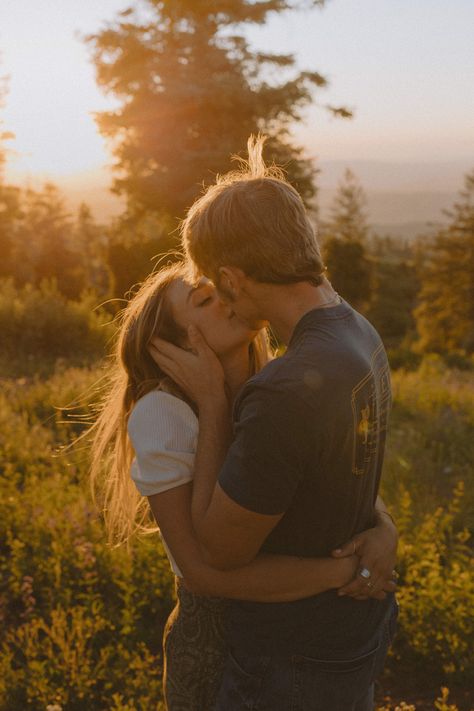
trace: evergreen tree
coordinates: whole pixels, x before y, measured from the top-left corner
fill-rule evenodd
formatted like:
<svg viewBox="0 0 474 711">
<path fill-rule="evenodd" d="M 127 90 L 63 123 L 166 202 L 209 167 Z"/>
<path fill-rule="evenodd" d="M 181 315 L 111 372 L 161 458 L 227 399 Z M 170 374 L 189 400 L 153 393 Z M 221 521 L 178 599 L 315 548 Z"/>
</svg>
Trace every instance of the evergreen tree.
<svg viewBox="0 0 474 711">
<path fill-rule="evenodd" d="M 4 181 L 4 167 L 6 160 L 6 152 L 5 142 L 13 137 L 13 133 L 3 130 L 3 122 L 0 118 L 0 253 L 1 257 L 0 264 L 0 276 L 6 276 L 10 275 L 13 268 L 13 237 L 15 224 L 19 214 L 19 190 L 12 186 L 6 185 Z M 4 101 L 6 93 L 6 79 L 0 77 L 0 110 L 4 105 Z"/>
<path fill-rule="evenodd" d="M 378 331 L 387 347 L 394 348 L 398 347 L 407 339 L 412 336 L 415 329 L 415 321 L 413 313 L 419 288 L 419 281 L 413 258 L 399 260 L 385 256 L 376 260 L 373 264 L 373 284 L 372 299 L 366 314 L 368 318 Z"/>
<path fill-rule="evenodd" d="M 366 247 L 369 229 L 364 208 L 366 202 L 364 193 L 355 176 L 350 170 L 346 170 L 343 181 L 340 183 L 330 211 L 330 219 L 321 225 L 323 254 L 331 282 L 336 290 L 356 308 L 364 310 L 370 301 L 372 268 Z"/>
<path fill-rule="evenodd" d="M 170 252 L 177 246 L 169 224 L 152 213 L 136 222 L 133 218 L 124 218 L 118 221 L 112 230 L 108 246 L 106 259 L 110 277 L 110 294 L 115 297 L 123 298 L 132 287 L 145 279 L 148 274 L 160 263 L 162 255 L 166 255 L 167 262 L 179 257 L 177 255 Z"/>
<path fill-rule="evenodd" d="M 365 246 L 367 245 L 369 231 L 366 208 L 367 200 L 364 191 L 357 178 L 350 169 L 346 169 L 343 179 L 339 184 L 337 193 L 330 210 L 330 218 L 323 230 L 331 236 L 346 242 L 358 242 Z"/>
<path fill-rule="evenodd" d="M 15 267 L 14 262 L 14 252 L 15 236 L 21 212 L 20 203 L 20 189 L 13 186 L 4 184 L 0 181 L 0 253 L 1 257 L 0 262 L 0 277 L 9 276 L 14 276 Z"/>
<path fill-rule="evenodd" d="M 2 185 L 4 176 L 3 172 L 6 159 L 6 152 L 5 142 L 10 139 L 14 138 L 14 134 L 9 131 L 3 129 L 4 122 L 0 118 L 0 183 Z M 0 109 L 3 109 L 7 90 L 7 77 L 0 77 Z"/>
<path fill-rule="evenodd" d="M 63 199 L 57 187 L 49 183 L 40 191 L 29 189 L 22 194 L 22 213 L 14 244 L 17 280 L 21 284 L 28 282 L 38 284 L 44 280 L 55 280 L 61 293 L 68 298 L 77 298 L 85 285 L 84 273 L 82 265 L 82 259 L 79 251 L 74 249 L 73 238 L 73 223 L 65 207 Z"/>
<path fill-rule="evenodd" d="M 260 130 L 269 135 L 267 158 L 285 166 L 291 181 L 309 204 L 315 195 L 314 166 L 302 157 L 302 149 L 291 144 L 290 125 L 301 119 L 303 110 L 313 99 L 313 87 L 325 87 L 327 80 L 315 71 L 296 72 L 293 55 L 254 52 L 241 32 L 244 26 L 264 22 L 270 13 L 324 4 L 324 0 L 266 0 L 259 2 L 243 0 L 143 0 L 137 7 L 120 13 L 116 21 L 100 32 L 87 38 L 93 53 L 99 86 L 122 102 L 117 110 L 98 113 L 97 118 L 100 132 L 112 141 L 118 174 L 113 190 L 127 197 L 129 216 L 151 212 L 180 218 L 202 189 L 203 182 L 214 180 L 215 173 L 228 171 L 230 155 L 244 149 L 248 136 Z M 345 108 L 328 107 L 336 115 L 351 116 Z M 283 79 L 270 82 L 271 71 Z"/>
<path fill-rule="evenodd" d="M 348 301 L 355 309 L 365 310 L 370 299 L 371 264 L 361 243 L 356 241 L 344 241 L 334 237 L 327 240 L 324 247 L 324 255 L 330 281 L 337 292 Z"/>
<path fill-rule="evenodd" d="M 107 262 L 108 236 L 105 227 L 96 223 L 89 207 L 85 203 L 81 203 L 77 215 L 74 236 L 74 248 L 80 254 L 85 278 L 85 284 L 99 294 L 104 295 L 108 292 L 110 284 L 110 277 Z"/>
<path fill-rule="evenodd" d="M 444 211 L 450 219 L 450 224 L 438 233 L 422 268 L 421 273 L 422 286 L 419 305 L 415 312 L 419 338 L 417 349 L 422 352 L 436 352 L 440 353 L 459 352 L 463 354 L 470 354 L 474 352 L 474 170 L 465 176 L 465 188 L 460 193 L 460 197 L 451 210 Z"/>
</svg>

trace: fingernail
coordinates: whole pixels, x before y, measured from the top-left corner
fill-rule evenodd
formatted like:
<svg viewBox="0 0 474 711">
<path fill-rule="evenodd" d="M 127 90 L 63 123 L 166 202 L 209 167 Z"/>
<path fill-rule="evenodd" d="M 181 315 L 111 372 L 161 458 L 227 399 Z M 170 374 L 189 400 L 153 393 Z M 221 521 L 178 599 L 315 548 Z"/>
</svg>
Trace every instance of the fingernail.
<svg viewBox="0 0 474 711">
<path fill-rule="evenodd" d="M 342 549 L 338 548 L 339 549 L 335 549 L 334 552 L 337 553 L 341 553 L 342 551 Z"/>
</svg>

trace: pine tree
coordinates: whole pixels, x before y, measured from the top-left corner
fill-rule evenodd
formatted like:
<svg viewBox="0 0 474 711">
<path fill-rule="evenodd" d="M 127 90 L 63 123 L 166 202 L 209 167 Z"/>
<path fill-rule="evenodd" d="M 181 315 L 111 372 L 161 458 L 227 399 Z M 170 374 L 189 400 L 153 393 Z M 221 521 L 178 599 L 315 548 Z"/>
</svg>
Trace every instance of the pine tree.
<svg viewBox="0 0 474 711">
<path fill-rule="evenodd" d="M 14 134 L 12 132 L 8 131 L 3 128 L 4 124 L 3 120 L 0 119 L 0 184 L 3 183 L 4 176 L 3 172 L 6 159 L 7 150 L 6 149 L 5 142 L 14 138 Z M 7 77 L 0 77 L 0 109 L 4 108 L 6 93 L 7 95 Z"/>
<path fill-rule="evenodd" d="M 110 239 L 108 244 L 106 260 L 110 276 L 110 294 L 121 299 L 129 292 L 132 287 L 143 280 L 161 261 L 162 255 L 166 255 L 166 262 L 178 258 L 178 254 L 172 254 L 172 250 L 176 248 L 176 240 L 169 225 L 154 214 L 149 214 L 137 222 L 132 218 L 119 220 L 111 231 Z"/>
<path fill-rule="evenodd" d="M 415 329 L 415 319 L 413 313 L 419 288 L 419 281 L 413 259 L 379 259 L 374 263 L 373 270 L 374 274 L 372 300 L 365 315 L 378 331 L 387 347 L 395 348 L 400 346 L 407 337 L 412 337 Z"/>
<path fill-rule="evenodd" d="M 19 189 L 4 183 L 4 167 L 6 160 L 7 150 L 4 142 L 14 137 L 12 133 L 3 129 L 3 122 L 0 118 L 0 253 L 1 257 L 0 264 L 0 276 L 7 276 L 11 274 L 13 267 L 13 248 L 15 224 L 19 214 Z M 6 78 L 0 77 L 0 109 L 4 107 L 4 102 L 7 89 L 6 84 Z"/>
<path fill-rule="evenodd" d="M 81 256 L 86 285 L 99 294 L 104 295 L 108 292 L 110 284 L 110 277 L 107 262 L 108 235 L 106 228 L 96 223 L 90 209 L 87 204 L 81 203 L 78 210 L 74 234 L 74 248 Z"/>
<path fill-rule="evenodd" d="M 330 211 L 330 219 L 321 225 L 323 253 L 331 282 L 336 290 L 356 308 L 364 310 L 370 301 L 372 268 L 366 247 L 369 229 L 365 209 L 366 200 L 364 192 L 353 173 L 347 168 L 343 179 L 340 183 Z"/>
<path fill-rule="evenodd" d="M 418 351 L 427 352 L 472 354 L 474 350 L 474 170 L 465 176 L 464 190 L 460 191 L 460 197 L 451 210 L 444 211 L 451 223 L 437 234 L 421 272 L 422 285 L 419 305 L 415 312 L 419 339 L 416 345 Z"/>
<path fill-rule="evenodd" d="M 14 244 L 17 281 L 21 284 L 29 282 L 37 284 L 44 280 L 55 281 L 60 292 L 71 299 L 78 298 L 85 285 L 81 254 L 74 248 L 73 223 L 66 209 L 63 198 L 56 186 L 48 182 L 40 192 L 28 188 L 21 196 L 21 219 L 18 226 Z"/>
<path fill-rule="evenodd" d="M 366 246 L 369 231 L 366 208 L 367 200 L 364 191 L 357 178 L 350 169 L 346 169 L 343 179 L 339 184 L 337 193 L 330 210 L 330 217 L 325 229 L 329 236 L 336 237 L 346 242 L 358 242 Z"/>
<path fill-rule="evenodd" d="M 202 189 L 202 184 L 213 180 L 216 173 L 229 170 L 229 156 L 245 149 L 248 136 L 260 130 L 268 134 L 267 158 L 285 166 L 290 179 L 308 203 L 315 197 L 314 165 L 302 157 L 302 149 L 291 144 L 290 125 L 302 119 L 303 108 L 312 102 L 314 88 L 326 87 L 326 79 L 315 71 L 296 72 L 293 55 L 253 52 L 241 31 L 246 25 L 263 24 L 269 14 L 302 7 L 324 5 L 324 0 L 266 0 L 259 2 L 243 0 L 144 0 L 139 6 L 144 13 L 131 9 L 121 13 L 116 21 L 100 32 L 86 38 L 92 50 L 99 85 L 121 102 L 118 109 L 97 114 L 99 129 L 113 144 L 118 176 L 114 184 L 114 191 L 127 197 L 129 216 L 152 212 L 173 218 L 180 217 Z M 328 107 L 334 115 L 351 116 L 346 108 Z M 292 71 L 294 77 L 269 82 L 272 75 L 287 77 Z"/>
</svg>

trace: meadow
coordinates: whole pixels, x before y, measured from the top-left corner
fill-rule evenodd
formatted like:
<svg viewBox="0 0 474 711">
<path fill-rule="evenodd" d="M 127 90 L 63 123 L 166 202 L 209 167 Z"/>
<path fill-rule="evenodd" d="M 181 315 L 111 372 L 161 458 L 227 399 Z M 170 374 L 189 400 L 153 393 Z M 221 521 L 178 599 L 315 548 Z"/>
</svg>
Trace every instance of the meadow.
<svg viewBox="0 0 474 711">
<path fill-rule="evenodd" d="M 94 308 L 96 296 L 86 294 L 78 301 L 67 300 L 54 282 L 18 287 L 11 278 L 3 282 L 0 292 L 0 489 L 0 710 L 77 711 L 87 710 L 142 711 L 160 708 L 162 667 L 161 644 L 163 625 L 174 603 L 174 583 L 158 535 L 133 540 L 129 549 L 107 547 L 101 516 L 91 503 L 87 476 L 89 456 L 87 438 L 82 438 L 109 367 L 103 356 L 113 338 L 112 313 Z M 470 709 L 474 662 L 473 627 L 474 587 L 471 534 L 474 528 L 474 371 L 464 364 L 464 370 L 450 368 L 440 356 L 426 354 L 410 361 L 411 370 L 393 371 L 394 400 L 382 491 L 400 529 L 399 598 L 401 609 L 398 635 L 378 691 L 379 709 Z"/>
<path fill-rule="evenodd" d="M 74 367 L 63 360 L 46 376 L 3 377 L 0 394 L 0 459 L 1 463 L 0 547 L 0 710 L 9 711 L 25 709 L 142 711 L 161 708 L 161 638 L 164 622 L 173 604 L 173 581 L 158 536 L 135 539 L 129 550 L 107 547 L 100 517 L 90 502 L 87 481 L 88 451 L 84 439 L 69 447 L 85 428 L 81 417 L 89 415 L 88 403 L 95 401 L 107 365 Z M 440 358 L 426 357 L 416 372 L 395 371 L 393 380 L 395 398 L 382 492 L 397 521 L 401 533 L 399 573 L 400 628 L 378 692 L 379 710 L 410 709 L 466 710 L 471 708 L 474 661 L 473 629 L 474 579 L 471 562 L 473 518 L 474 406 L 474 372 L 448 369 Z"/>
</svg>

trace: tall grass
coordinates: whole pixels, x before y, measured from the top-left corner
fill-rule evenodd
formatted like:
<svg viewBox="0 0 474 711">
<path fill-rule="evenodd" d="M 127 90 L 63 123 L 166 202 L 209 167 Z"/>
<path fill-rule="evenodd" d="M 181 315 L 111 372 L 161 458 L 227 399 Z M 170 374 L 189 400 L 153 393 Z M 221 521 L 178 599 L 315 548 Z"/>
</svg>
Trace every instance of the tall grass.
<svg viewBox="0 0 474 711">
<path fill-rule="evenodd" d="M 106 548 L 101 519 L 89 502 L 86 483 L 87 449 L 83 440 L 75 449 L 62 449 L 81 433 L 80 415 L 88 414 L 84 401 L 94 398 L 94 386 L 104 374 L 101 368 L 58 367 L 46 381 L 37 377 L 2 380 L 0 399 L 0 711 L 47 709 L 112 709 L 122 711 L 157 709 L 161 701 L 161 639 L 164 622 L 173 604 L 173 581 L 158 536 L 135 540 L 130 551 Z M 471 554 L 474 433 L 473 373 L 446 370 L 437 360 L 428 360 L 415 372 L 394 374 L 395 401 L 382 491 L 397 520 L 401 533 L 400 556 L 400 627 L 389 663 L 389 671 L 408 664 L 412 673 L 432 676 L 433 708 L 449 711 L 457 707 L 438 691 L 443 683 L 466 686 L 472 681 L 474 585 Z"/>
</svg>

